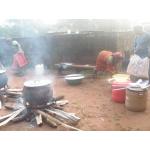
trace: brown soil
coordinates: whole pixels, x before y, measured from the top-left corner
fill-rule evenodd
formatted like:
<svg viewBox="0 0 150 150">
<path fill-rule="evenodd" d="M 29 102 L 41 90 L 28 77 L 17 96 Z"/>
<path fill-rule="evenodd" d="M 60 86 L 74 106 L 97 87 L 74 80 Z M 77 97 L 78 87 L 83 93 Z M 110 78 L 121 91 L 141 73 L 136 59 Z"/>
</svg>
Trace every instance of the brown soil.
<svg viewBox="0 0 150 150">
<path fill-rule="evenodd" d="M 55 96 L 64 95 L 66 100 L 69 100 L 69 104 L 65 107 L 65 111 L 76 113 L 81 119 L 80 123 L 76 126 L 82 130 L 95 131 L 102 131 L 113 130 L 117 131 L 121 130 L 125 131 L 130 130 L 150 130 L 150 104 L 148 100 L 148 105 L 146 111 L 142 112 L 130 112 L 125 108 L 124 104 L 116 103 L 111 100 L 111 86 L 107 82 L 107 78 L 91 79 L 85 79 L 81 85 L 75 86 L 71 86 L 65 83 L 63 78 L 57 78 L 55 77 L 53 81 L 54 93 Z M 33 127 L 30 123 L 26 122 L 19 122 L 21 123 L 10 124 L 6 126 L 1 128 L 0 130 L 15 131 L 65 131 L 68 130 L 60 126 L 56 129 L 53 129 L 45 124 L 41 127 Z M 29 75 L 25 77 L 15 77 L 13 76 L 9 78 L 9 85 L 14 88 L 18 88 L 23 86 L 23 82 L 33 76 Z M 3 108 L 0 112 L 1 116 L 9 112 Z"/>
</svg>

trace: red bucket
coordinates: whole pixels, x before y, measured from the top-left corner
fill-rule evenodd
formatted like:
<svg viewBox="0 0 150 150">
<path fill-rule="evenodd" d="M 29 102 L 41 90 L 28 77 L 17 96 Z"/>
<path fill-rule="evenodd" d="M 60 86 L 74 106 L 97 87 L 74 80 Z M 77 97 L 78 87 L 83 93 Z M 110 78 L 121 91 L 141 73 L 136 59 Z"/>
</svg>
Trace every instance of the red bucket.
<svg viewBox="0 0 150 150">
<path fill-rule="evenodd" d="M 116 102 L 123 103 L 125 102 L 126 96 L 126 88 L 129 84 L 131 82 L 113 82 L 112 85 L 112 100 Z"/>
<path fill-rule="evenodd" d="M 126 89 L 120 89 L 122 88 L 118 89 L 112 89 L 112 100 L 116 102 L 123 103 L 125 102 L 126 93 Z"/>
</svg>

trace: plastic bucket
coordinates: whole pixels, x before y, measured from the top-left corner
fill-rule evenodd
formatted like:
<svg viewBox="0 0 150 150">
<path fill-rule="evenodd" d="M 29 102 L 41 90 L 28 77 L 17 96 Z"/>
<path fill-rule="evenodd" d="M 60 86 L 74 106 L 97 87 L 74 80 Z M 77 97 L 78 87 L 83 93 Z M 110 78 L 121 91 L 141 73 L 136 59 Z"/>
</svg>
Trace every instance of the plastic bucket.
<svg viewBox="0 0 150 150">
<path fill-rule="evenodd" d="M 126 95 L 126 88 L 129 84 L 131 82 L 115 82 L 113 83 L 112 84 L 112 100 L 119 103 L 125 103 Z"/>
<path fill-rule="evenodd" d="M 112 100 L 116 102 L 123 103 L 125 102 L 126 94 L 126 90 L 124 89 L 112 89 Z"/>
</svg>

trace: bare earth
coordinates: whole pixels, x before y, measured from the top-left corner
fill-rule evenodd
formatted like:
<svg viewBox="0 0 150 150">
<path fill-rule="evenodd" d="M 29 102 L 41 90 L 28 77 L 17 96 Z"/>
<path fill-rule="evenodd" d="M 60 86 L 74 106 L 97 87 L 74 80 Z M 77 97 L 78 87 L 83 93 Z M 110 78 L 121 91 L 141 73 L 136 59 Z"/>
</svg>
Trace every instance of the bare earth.
<svg viewBox="0 0 150 150">
<path fill-rule="evenodd" d="M 90 131 L 116 131 L 143 130 L 150 130 L 150 103 L 148 99 L 148 104 L 147 108 L 145 112 L 130 112 L 125 108 L 124 104 L 116 103 L 111 100 L 111 86 L 107 82 L 107 78 L 91 79 L 85 79 L 81 85 L 75 86 L 71 86 L 66 83 L 63 78 L 58 78 L 54 77 L 53 80 L 54 96 L 64 95 L 66 100 L 69 100 L 69 104 L 65 107 L 65 111 L 70 112 L 76 113 L 81 119 L 79 123 L 76 127 L 80 128 L 81 130 Z M 56 129 L 51 128 L 47 125 L 43 125 L 42 127 L 35 127 L 28 122 L 18 122 L 20 123 L 10 124 L 4 127 L 1 127 L 0 130 L 5 131 L 3 130 L 10 131 L 65 131 L 68 130 L 60 126 Z M 33 76 L 29 75 L 25 77 L 15 77 L 13 76 L 9 78 L 9 83 L 10 87 L 17 88 L 23 87 L 24 82 Z M 8 111 L 3 108 L 0 112 L 0 117 L 8 113 Z M 47 77 L 50 78 L 50 76 Z"/>
</svg>

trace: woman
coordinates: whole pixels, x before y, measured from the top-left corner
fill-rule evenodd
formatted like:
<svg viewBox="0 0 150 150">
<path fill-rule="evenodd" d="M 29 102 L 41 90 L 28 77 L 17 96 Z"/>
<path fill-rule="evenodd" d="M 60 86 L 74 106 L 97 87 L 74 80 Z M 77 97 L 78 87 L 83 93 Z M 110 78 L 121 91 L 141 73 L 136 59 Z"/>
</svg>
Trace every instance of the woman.
<svg viewBox="0 0 150 150">
<path fill-rule="evenodd" d="M 135 26 L 134 29 L 135 37 L 134 44 L 133 55 L 130 59 L 130 61 L 127 69 L 127 73 L 129 74 L 132 81 L 135 82 L 139 79 L 149 79 L 150 82 L 150 66 L 149 62 L 150 54 L 150 34 L 144 31 L 142 26 Z"/>
<path fill-rule="evenodd" d="M 104 72 L 108 72 L 112 74 L 117 72 L 117 66 L 121 61 L 123 58 L 123 56 L 121 52 L 114 52 L 114 53 L 110 51 L 104 50 L 102 51 L 101 51 L 97 57 L 96 62 L 96 66 L 95 75 L 96 73 L 96 76 L 99 71 Z"/>
<path fill-rule="evenodd" d="M 13 41 L 12 44 L 16 53 L 15 53 L 13 57 L 13 61 L 12 68 L 15 74 L 22 75 L 23 75 L 26 67 L 28 63 L 28 62 L 25 56 L 24 52 L 21 47 L 21 46 L 17 41 Z"/>
</svg>

